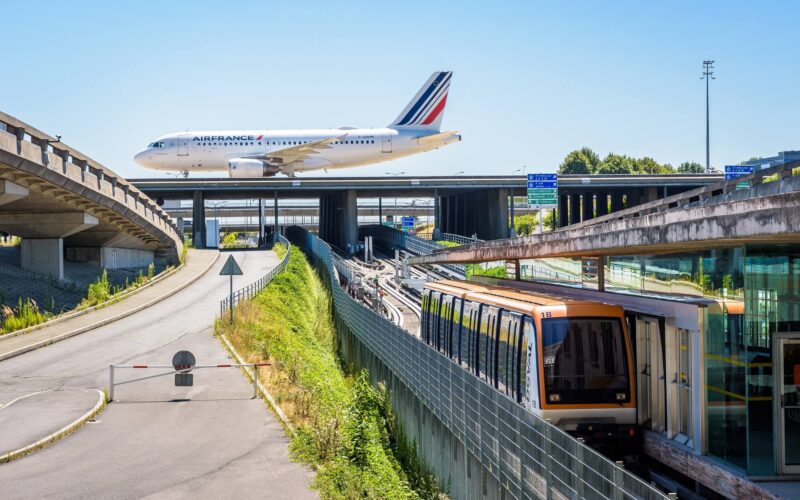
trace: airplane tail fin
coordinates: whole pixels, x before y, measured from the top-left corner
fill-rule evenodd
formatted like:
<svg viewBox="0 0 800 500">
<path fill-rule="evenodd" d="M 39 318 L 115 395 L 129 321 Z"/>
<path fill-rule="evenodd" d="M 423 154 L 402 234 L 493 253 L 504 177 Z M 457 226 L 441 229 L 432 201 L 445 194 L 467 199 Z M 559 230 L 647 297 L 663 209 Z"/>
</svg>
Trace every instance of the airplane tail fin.
<svg viewBox="0 0 800 500">
<path fill-rule="evenodd" d="M 402 128 L 439 131 L 448 94 L 451 79 L 452 71 L 439 71 L 434 72 L 400 114 L 388 127 L 397 129 Z"/>
</svg>

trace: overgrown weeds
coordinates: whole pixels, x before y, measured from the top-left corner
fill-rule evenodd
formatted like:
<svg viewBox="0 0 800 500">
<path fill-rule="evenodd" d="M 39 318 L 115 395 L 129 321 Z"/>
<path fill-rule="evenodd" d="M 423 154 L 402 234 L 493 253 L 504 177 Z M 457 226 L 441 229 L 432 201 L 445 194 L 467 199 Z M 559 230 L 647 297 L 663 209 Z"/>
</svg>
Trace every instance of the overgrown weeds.
<svg viewBox="0 0 800 500">
<path fill-rule="evenodd" d="M 267 361 L 273 364 L 262 372 L 262 379 L 296 429 L 291 448 L 293 456 L 318 470 L 314 484 L 324 498 L 438 498 L 439 492 L 432 476 L 416 455 L 416 445 L 408 443 L 394 415 L 386 391 L 373 389 L 365 370 L 350 377 L 342 371 L 342 365 L 336 354 L 336 335 L 331 314 L 331 298 L 300 250 L 292 246 L 286 270 L 275 277 L 268 287 L 253 299 L 236 306 L 233 324 L 223 320 L 217 323 L 217 332 L 224 334 L 250 362 Z M 286 251 L 285 246 L 276 243 L 274 250 L 281 258 Z"/>
<path fill-rule="evenodd" d="M 39 324 L 47 320 L 52 314 L 45 311 L 41 311 L 38 305 L 34 299 L 30 298 L 25 299 L 19 298 L 17 307 L 13 308 L 7 305 L 0 306 L 0 314 L 2 317 L 2 328 L 0 328 L 0 334 L 3 334 L 22 329 Z"/>
</svg>

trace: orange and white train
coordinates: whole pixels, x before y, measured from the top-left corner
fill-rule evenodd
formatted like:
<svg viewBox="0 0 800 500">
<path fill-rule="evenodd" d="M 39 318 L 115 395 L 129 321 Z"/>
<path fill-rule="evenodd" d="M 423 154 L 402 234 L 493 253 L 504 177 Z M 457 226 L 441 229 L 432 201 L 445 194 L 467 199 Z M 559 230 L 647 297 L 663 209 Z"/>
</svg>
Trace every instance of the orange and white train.
<svg viewBox="0 0 800 500">
<path fill-rule="evenodd" d="M 571 300 L 548 295 L 458 281 L 446 280 L 426 284 L 423 291 L 420 335 L 422 340 L 536 415 L 589 442 L 636 436 L 636 393 L 634 385 L 633 354 L 622 307 L 588 301 Z"/>
</svg>

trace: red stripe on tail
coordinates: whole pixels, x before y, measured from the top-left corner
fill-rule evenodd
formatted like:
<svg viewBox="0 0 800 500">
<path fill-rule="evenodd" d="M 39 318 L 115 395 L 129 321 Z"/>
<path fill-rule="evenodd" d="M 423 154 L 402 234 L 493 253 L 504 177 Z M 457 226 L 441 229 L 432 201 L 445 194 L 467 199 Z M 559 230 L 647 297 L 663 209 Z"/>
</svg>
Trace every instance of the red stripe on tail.
<svg viewBox="0 0 800 500">
<path fill-rule="evenodd" d="M 446 93 L 439 103 L 432 111 L 429 115 L 422 123 L 423 125 L 427 125 L 433 122 L 441 112 L 444 108 L 446 103 L 448 93 L 447 95 Z"/>
</svg>

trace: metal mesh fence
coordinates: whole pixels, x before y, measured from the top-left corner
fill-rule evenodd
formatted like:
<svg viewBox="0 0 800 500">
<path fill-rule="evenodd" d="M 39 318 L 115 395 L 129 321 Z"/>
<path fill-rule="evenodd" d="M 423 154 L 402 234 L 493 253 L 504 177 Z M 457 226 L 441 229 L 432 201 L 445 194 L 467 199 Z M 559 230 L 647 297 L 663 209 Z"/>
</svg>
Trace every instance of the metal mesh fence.
<svg viewBox="0 0 800 500">
<path fill-rule="evenodd" d="M 227 297 L 220 302 L 220 317 L 224 316 L 225 312 L 231 307 L 231 299 L 234 306 L 243 300 L 250 299 L 266 287 L 272 280 L 275 276 L 283 271 L 288 263 L 290 243 L 283 235 L 277 235 L 278 242 L 286 245 L 287 250 L 284 256 L 277 266 L 272 269 L 266 274 L 256 281 L 233 292 L 232 296 Z"/>
<path fill-rule="evenodd" d="M 448 469 L 452 481 L 451 494 L 456 497 L 473 496 L 456 483 L 469 483 L 480 477 L 484 495 L 500 498 L 556 498 L 659 499 L 667 497 L 637 477 L 553 425 L 538 418 L 446 357 L 384 318 L 353 300 L 335 281 L 332 252 L 326 243 L 299 227 L 290 227 L 286 233 L 292 242 L 303 249 L 332 293 L 335 320 L 339 331 L 349 337 L 342 349 L 347 358 L 374 359 L 387 376 L 401 383 L 441 424 L 469 454 L 460 460 L 465 464 L 461 472 Z M 433 467 L 447 468 L 440 448 L 437 460 L 427 460 Z M 470 473 L 470 455 L 478 460 L 482 474 Z M 421 449 L 430 446 L 418 439 Z M 447 442 L 446 436 L 441 436 L 441 443 Z M 424 421 L 426 412 L 421 410 L 421 417 Z M 433 443 L 433 448 L 446 446 Z"/>
</svg>

